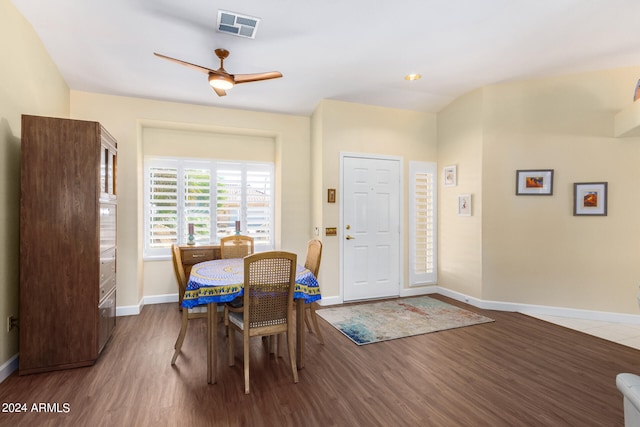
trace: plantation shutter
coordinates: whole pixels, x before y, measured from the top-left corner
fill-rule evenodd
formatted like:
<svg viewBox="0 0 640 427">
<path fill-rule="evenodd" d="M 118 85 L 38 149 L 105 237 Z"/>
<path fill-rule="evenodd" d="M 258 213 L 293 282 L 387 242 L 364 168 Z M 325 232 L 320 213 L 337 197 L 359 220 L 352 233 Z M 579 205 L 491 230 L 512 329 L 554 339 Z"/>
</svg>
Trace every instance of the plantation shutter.
<svg viewBox="0 0 640 427">
<path fill-rule="evenodd" d="M 145 232 L 147 236 L 146 243 L 150 253 L 156 252 L 159 249 L 165 248 L 178 241 L 178 231 L 177 227 L 178 219 L 178 167 L 164 166 L 159 164 L 147 168 L 146 172 L 148 181 L 147 192 L 145 199 L 145 208 L 147 212 L 148 219 Z"/>
<path fill-rule="evenodd" d="M 271 246 L 272 237 L 270 233 L 273 228 L 273 219 L 272 215 L 273 197 L 272 184 L 271 180 L 272 172 L 264 167 L 248 166 L 246 184 L 246 192 L 247 196 L 246 207 L 246 221 L 248 234 L 254 237 L 254 245 L 267 245 Z"/>
<path fill-rule="evenodd" d="M 216 188 L 217 202 L 216 211 L 217 235 L 218 239 L 235 233 L 235 221 L 240 221 L 241 227 L 241 234 L 253 237 L 255 246 L 267 245 L 272 248 L 273 212 L 273 185 L 272 180 L 273 172 L 272 167 L 262 164 L 246 164 L 218 163 L 216 173 Z"/>
<path fill-rule="evenodd" d="M 241 233 L 245 234 L 245 223 L 242 219 L 242 214 L 241 210 L 242 202 L 242 189 L 243 185 L 241 165 L 237 164 L 218 164 L 216 172 L 216 196 L 217 200 L 216 209 L 216 234 L 217 240 L 235 233 L 235 221 L 241 221 Z"/>
<path fill-rule="evenodd" d="M 409 217 L 410 237 L 409 255 L 410 259 L 410 286 L 437 283 L 437 224 L 436 220 L 437 182 L 436 164 L 427 162 L 409 162 L 409 172 L 411 184 L 410 193 L 410 213 Z"/>
<path fill-rule="evenodd" d="M 197 243 L 208 244 L 211 240 L 211 177 L 212 173 L 210 168 L 194 168 L 186 167 L 183 174 L 184 178 L 184 212 L 182 224 L 182 232 L 184 236 L 188 236 L 188 223 L 194 223 L 194 236 Z"/>
</svg>

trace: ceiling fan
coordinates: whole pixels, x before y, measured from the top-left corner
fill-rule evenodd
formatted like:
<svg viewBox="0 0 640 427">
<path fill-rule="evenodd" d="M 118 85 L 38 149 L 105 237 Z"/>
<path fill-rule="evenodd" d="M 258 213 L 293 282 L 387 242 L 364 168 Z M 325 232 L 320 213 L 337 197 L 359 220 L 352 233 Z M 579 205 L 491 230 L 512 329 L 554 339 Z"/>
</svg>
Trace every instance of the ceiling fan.
<svg viewBox="0 0 640 427">
<path fill-rule="evenodd" d="M 154 52 L 155 56 L 168 60 L 188 67 L 197 71 L 203 72 L 208 74 L 208 79 L 209 83 L 218 96 L 225 96 L 227 91 L 237 84 L 271 79 L 283 77 L 281 73 L 276 71 L 250 74 L 231 74 L 226 71 L 223 66 L 224 61 L 229 55 L 229 51 L 225 49 L 216 49 L 215 54 L 220 60 L 220 67 L 216 70 L 194 64 L 178 59 L 173 58 Z"/>
</svg>

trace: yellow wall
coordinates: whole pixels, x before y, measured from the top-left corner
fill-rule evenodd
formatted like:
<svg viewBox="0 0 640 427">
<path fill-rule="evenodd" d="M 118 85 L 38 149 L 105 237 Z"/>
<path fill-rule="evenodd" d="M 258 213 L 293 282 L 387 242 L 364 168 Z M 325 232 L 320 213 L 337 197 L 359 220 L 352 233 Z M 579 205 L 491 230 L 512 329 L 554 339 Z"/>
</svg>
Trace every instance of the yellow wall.
<svg viewBox="0 0 640 427">
<path fill-rule="evenodd" d="M 495 86 L 486 88 L 483 187 L 485 196 L 484 211 L 484 294 L 486 299 L 625 313 L 638 313 L 637 292 L 640 279 L 640 200 L 637 196 L 640 179 L 640 138 L 618 139 L 613 137 L 614 115 L 632 102 L 635 85 L 640 75 L 640 67 L 630 68 Z M 573 217 L 573 182 L 606 182 L 609 188 L 608 217 Z M 554 195 L 550 197 L 515 196 L 515 169 L 554 168 Z"/>
<path fill-rule="evenodd" d="M 482 238 L 483 196 L 482 191 L 483 123 L 482 116 L 483 94 L 481 90 L 476 90 L 458 99 L 438 115 L 438 169 L 439 173 L 438 234 L 439 249 L 438 254 L 438 285 L 475 298 L 481 298 L 483 293 L 482 282 Z M 472 216 L 457 216 L 457 200 L 459 194 L 470 194 L 472 202 Z M 444 166 L 456 166 L 457 178 L 457 185 L 453 187 L 443 187 L 443 170 Z"/>
<path fill-rule="evenodd" d="M 262 162 L 275 162 L 276 140 L 272 137 L 266 136 L 223 133 L 217 133 L 213 131 L 195 131 L 183 129 L 148 127 L 144 127 L 142 134 L 142 147 L 143 155 L 174 157 L 192 157 L 226 160 L 232 161 L 236 160 Z"/>
<path fill-rule="evenodd" d="M 408 160 L 436 162 L 436 115 L 434 114 L 378 107 L 328 100 L 322 100 L 312 116 L 313 130 L 314 164 L 318 163 L 322 165 L 322 183 L 315 186 L 314 200 L 320 200 L 322 208 L 320 222 L 316 224 L 322 231 L 323 250 L 321 267 L 319 275 L 323 298 L 336 300 L 340 295 L 340 240 L 344 234 L 340 227 L 340 152 L 395 156 L 402 157 L 404 162 L 403 190 L 404 210 L 403 224 L 408 224 Z M 404 263 L 402 272 L 404 279 L 403 288 L 408 287 L 408 227 L 405 226 L 403 239 Z M 338 189 L 337 202 L 330 204 L 326 202 L 327 188 Z M 337 237 L 324 236 L 325 227 L 338 227 Z"/>
<path fill-rule="evenodd" d="M 30 114 L 69 117 L 69 89 L 32 28 L 17 11 L 9 0 L 0 0 L 0 54 L 2 58 L 0 69 L 0 321 L 0 366 L 18 352 L 18 330 L 7 333 L 4 324 L 9 315 L 18 316 L 19 266 L 19 211 L 21 114 Z"/>
<path fill-rule="evenodd" d="M 639 312 L 636 296 L 640 279 L 640 200 L 637 196 L 640 179 L 640 138 L 614 138 L 614 116 L 631 103 L 634 89 L 640 73 L 640 67 L 622 69 L 490 86 L 458 99 L 439 115 L 439 127 L 454 123 L 470 131 L 452 130 L 439 140 L 440 160 L 446 155 L 446 162 L 459 162 L 459 191 L 474 190 L 474 217 L 466 231 L 458 226 L 465 218 L 448 221 L 446 212 L 454 212 L 455 200 L 447 198 L 448 188 L 441 193 L 440 217 L 441 221 L 440 286 L 485 300 L 633 314 Z M 609 182 L 608 217 L 573 217 L 573 182 Z M 554 169 L 554 196 L 515 196 L 516 169 Z M 466 172 L 471 152 L 477 158 L 468 177 Z M 474 247 L 472 257 L 464 241 L 470 241 Z M 457 235 L 455 243 L 449 239 Z M 479 240 L 483 248 L 477 250 Z"/>
<path fill-rule="evenodd" d="M 145 133 L 158 132 L 150 129 L 164 129 L 164 137 L 171 132 L 191 134 L 191 142 L 184 146 L 184 155 L 190 155 L 186 151 L 191 147 L 206 144 L 203 140 L 222 134 L 235 138 L 247 135 L 276 146 L 268 147 L 276 158 L 276 248 L 296 252 L 301 259 L 306 254 L 306 242 L 311 237 L 309 224 L 311 200 L 310 189 L 310 119 L 305 117 L 226 109 L 71 91 L 72 117 L 80 119 L 99 120 L 118 141 L 118 255 L 117 260 L 118 308 L 140 305 L 143 297 L 175 292 L 175 285 L 166 279 L 173 275 L 170 261 L 142 261 L 142 200 L 143 184 L 142 177 L 143 141 Z M 214 153 L 216 142 L 211 149 L 202 148 L 202 153 Z M 160 277 L 165 277 L 161 283 L 151 283 Z"/>
</svg>

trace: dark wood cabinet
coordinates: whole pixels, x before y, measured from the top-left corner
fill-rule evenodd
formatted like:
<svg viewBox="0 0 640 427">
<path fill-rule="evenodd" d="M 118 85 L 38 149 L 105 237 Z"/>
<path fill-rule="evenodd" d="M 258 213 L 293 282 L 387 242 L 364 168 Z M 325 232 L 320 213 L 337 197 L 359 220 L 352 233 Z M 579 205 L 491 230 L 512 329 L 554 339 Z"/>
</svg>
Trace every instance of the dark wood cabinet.
<svg viewBox="0 0 640 427">
<path fill-rule="evenodd" d="M 22 120 L 20 227 L 20 338 L 19 375 L 92 365 L 96 360 L 111 335 L 115 325 L 116 293 L 116 224 L 117 202 L 116 189 L 117 145 L 115 139 L 97 122 L 64 119 L 23 115 Z"/>
</svg>

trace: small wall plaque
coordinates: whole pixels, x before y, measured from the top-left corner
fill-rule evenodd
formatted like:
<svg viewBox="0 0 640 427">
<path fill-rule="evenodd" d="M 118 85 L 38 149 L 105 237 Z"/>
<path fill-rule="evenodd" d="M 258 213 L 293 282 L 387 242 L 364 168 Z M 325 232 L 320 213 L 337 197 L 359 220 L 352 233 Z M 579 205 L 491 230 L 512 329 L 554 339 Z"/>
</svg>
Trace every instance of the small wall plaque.
<svg viewBox="0 0 640 427">
<path fill-rule="evenodd" d="M 335 203 L 336 199 L 336 190 L 334 189 L 328 189 L 328 203 Z"/>
<path fill-rule="evenodd" d="M 325 235 L 328 236 L 337 236 L 337 228 L 335 227 L 327 227 L 325 230 Z"/>
</svg>

